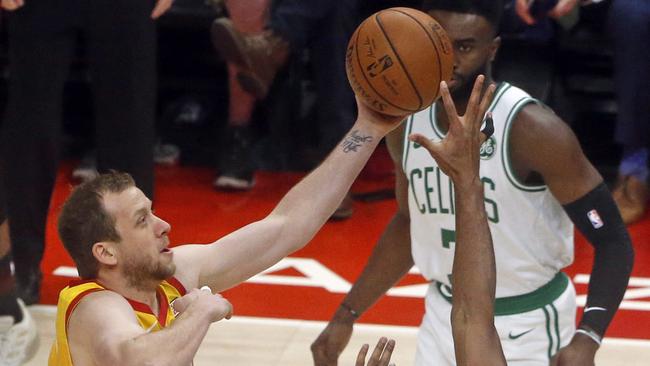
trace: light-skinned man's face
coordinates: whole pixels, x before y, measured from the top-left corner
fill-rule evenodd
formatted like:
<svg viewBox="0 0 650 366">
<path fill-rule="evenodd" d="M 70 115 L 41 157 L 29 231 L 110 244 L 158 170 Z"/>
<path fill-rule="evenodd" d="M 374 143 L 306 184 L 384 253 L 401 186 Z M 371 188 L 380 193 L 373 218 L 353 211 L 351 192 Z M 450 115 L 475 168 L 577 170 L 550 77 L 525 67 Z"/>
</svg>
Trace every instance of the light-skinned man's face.
<svg viewBox="0 0 650 366">
<path fill-rule="evenodd" d="M 486 74 L 489 64 L 495 56 L 500 42 L 495 36 L 493 27 L 486 18 L 478 15 L 437 10 L 427 12 L 431 16 L 437 20 L 446 31 L 454 47 L 454 67 L 451 81 L 448 83 L 451 93 L 455 100 L 461 100 L 468 99 L 476 77 L 480 74 Z"/>
<path fill-rule="evenodd" d="M 116 229 L 121 238 L 120 242 L 115 245 L 117 261 L 117 265 L 121 272 L 133 287 L 148 287 L 172 276 L 175 271 L 175 265 L 173 261 L 173 254 L 168 248 L 169 243 L 168 234 L 171 228 L 168 223 L 153 214 L 151 208 L 152 203 L 138 187 L 131 187 L 119 193 L 108 193 L 104 195 L 103 201 L 106 211 L 115 218 Z"/>
</svg>

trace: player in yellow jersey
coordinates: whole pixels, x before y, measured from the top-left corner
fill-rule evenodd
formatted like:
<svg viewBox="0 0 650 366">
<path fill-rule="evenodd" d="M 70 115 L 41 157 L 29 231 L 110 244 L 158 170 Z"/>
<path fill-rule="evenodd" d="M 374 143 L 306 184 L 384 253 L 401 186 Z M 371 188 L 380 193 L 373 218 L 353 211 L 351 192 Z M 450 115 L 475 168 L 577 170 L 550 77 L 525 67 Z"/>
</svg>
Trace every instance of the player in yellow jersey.
<svg viewBox="0 0 650 366">
<path fill-rule="evenodd" d="M 57 337 L 50 356 L 50 365 L 189 365 L 211 323 L 230 316 L 232 309 L 230 303 L 218 295 L 197 289 L 207 286 L 217 293 L 232 287 L 259 273 L 308 243 L 337 207 L 381 139 L 400 124 L 403 118 L 378 115 L 359 103 L 359 114 L 354 126 L 322 164 L 289 191 L 270 214 L 261 220 L 250 224 L 208 245 L 181 245 L 170 250 L 168 236 L 171 226 L 152 212 L 152 203 L 134 183 L 129 175 L 115 172 L 101 176 L 77 187 L 65 203 L 59 218 L 59 235 L 78 268 L 82 281 L 73 283 L 60 293 L 56 327 Z M 387 366 L 395 342 L 381 339 L 367 365 Z M 359 354 L 357 365 L 363 365 L 367 346 Z"/>
</svg>

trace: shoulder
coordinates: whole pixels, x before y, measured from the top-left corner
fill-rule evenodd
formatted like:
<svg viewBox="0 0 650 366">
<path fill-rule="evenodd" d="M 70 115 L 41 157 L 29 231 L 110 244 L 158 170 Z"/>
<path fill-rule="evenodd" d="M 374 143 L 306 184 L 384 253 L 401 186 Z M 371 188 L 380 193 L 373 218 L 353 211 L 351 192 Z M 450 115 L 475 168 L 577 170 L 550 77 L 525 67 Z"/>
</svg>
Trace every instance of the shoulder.
<svg viewBox="0 0 650 366">
<path fill-rule="evenodd" d="M 140 327 L 135 313 L 126 299 L 113 291 L 106 290 L 91 293 L 83 297 L 72 310 L 67 321 L 67 336 L 71 352 L 79 354 L 104 354 L 111 349 L 124 340 L 141 334 L 145 331 Z"/>
<path fill-rule="evenodd" d="M 529 103 L 519 111 L 511 127 L 509 142 L 513 156 L 517 159 L 523 158 L 526 160 L 538 158 L 543 158 L 556 155 L 560 153 L 565 153 L 582 154 L 579 142 L 572 130 L 566 123 L 549 108 L 541 104 L 535 103 Z"/>
<path fill-rule="evenodd" d="M 70 310 L 69 322 L 72 323 L 80 322 L 84 324 L 89 324 L 100 323 L 104 320 L 110 320 L 115 317 L 122 319 L 130 319 L 137 320 L 131 306 L 125 298 L 117 293 L 109 290 L 104 290 L 91 293 L 81 298 L 77 304 Z"/>
<path fill-rule="evenodd" d="M 559 138 L 568 134 L 573 135 L 571 128 L 558 116 L 548 107 L 542 104 L 531 102 L 521 109 L 515 118 L 512 128 L 513 136 L 520 138 L 533 138 L 540 135 L 542 136 Z"/>
<path fill-rule="evenodd" d="M 510 141 L 510 152 L 513 164 L 516 168 L 520 177 L 525 177 L 532 172 L 538 173 L 560 203 L 570 202 L 585 194 L 602 181 L 602 177 L 585 156 L 578 140 L 570 127 L 550 109 L 542 105 L 533 103 L 526 106 L 520 112 L 511 128 Z"/>
</svg>

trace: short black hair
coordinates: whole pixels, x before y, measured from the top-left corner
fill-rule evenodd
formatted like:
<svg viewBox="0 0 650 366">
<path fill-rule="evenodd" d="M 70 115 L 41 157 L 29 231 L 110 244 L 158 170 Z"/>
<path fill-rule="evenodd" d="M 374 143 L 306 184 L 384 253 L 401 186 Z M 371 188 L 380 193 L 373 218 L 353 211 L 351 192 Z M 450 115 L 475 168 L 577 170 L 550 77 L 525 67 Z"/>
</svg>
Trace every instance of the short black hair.
<svg viewBox="0 0 650 366">
<path fill-rule="evenodd" d="M 421 8 L 425 13 L 434 10 L 440 10 L 458 13 L 475 14 L 483 17 L 494 27 L 495 33 L 498 33 L 502 14 L 504 7 L 502 0 L 423 0 Z"/>
</svg>

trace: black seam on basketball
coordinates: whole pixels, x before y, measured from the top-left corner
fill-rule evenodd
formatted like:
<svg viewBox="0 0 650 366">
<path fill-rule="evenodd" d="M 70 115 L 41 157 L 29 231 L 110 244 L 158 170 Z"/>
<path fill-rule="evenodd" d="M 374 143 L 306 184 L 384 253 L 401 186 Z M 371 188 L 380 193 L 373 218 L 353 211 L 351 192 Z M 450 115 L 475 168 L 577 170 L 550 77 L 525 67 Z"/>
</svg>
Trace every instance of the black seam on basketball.
<svg viewBox="0 0 650 366">
<path fill-rule="evenodd" d="M 427 36 L 430 40 L 434 47 L 438 60 L 438 67 L 439 75 L 438 80 L 442 82 L 442 60 L 437 45 L 435 41 L 429 33 L 426 27 L 415 18 L 409 14 L 405 12 L 399 10 L 393 9 L 389 9 L 389 10 L 401 13 L 413 19 L 417 24 L 423 28 Z M 438 85 L 438 90 L 435 96 L 434 100 L 438 98 L 440 94 L 439 87 Z"/>
<path fill-rule="evenodd" d="M 358 52 L 359 48 L 358 46 L 359 42 L 359 37 L 361 32 L 357 32 L 357 35 L 355 41 L 355 46 L 356 60 L 359 66 L 359 70 L 361 71 L 361 74 L 369 87 L 373 90 L 377 97 L 381 99 L 389 105 L 393 107 L 401 110 L 407 112 L 413 113 L 416 110 L 403 109 L 405 108 L 395 105 L 388 100 L 376 90 L 368 79 L 367 74 L 366 76 L 365 70 L 360 61 Z"/>
<path fill-rule="evenodd" d="M 419 100 L 419 107 L 413 110 L 408 110 L 414 112 L 422 108 L 423 99 L 411 77 L 411 76 L 392 43 L 381 22 L 379 18 L 379 13 L 375 15 L 375 19 L 380 29 L 392 50 L 399 63 L 408 79 L 413 89 Z"/>
</svg>

